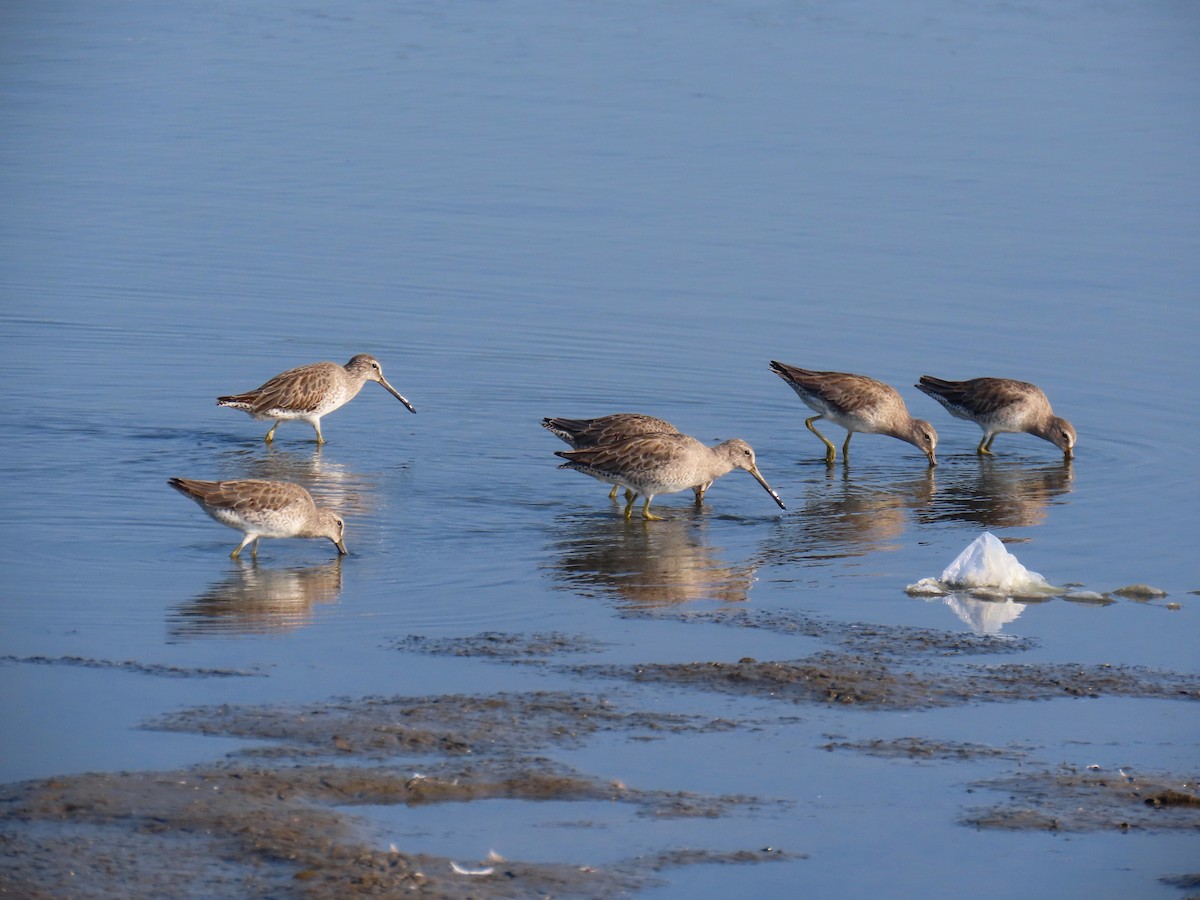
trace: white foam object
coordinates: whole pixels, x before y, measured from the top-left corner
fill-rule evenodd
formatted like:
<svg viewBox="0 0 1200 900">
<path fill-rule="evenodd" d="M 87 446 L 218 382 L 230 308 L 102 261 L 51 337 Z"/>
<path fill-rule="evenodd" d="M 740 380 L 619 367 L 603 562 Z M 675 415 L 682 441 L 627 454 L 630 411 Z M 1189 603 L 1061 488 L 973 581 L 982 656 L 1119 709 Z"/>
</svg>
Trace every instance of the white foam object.
<svg viewBox="0 0 1200 900">
<path fill-rule="evenodd" d="M 1001 541 L 989 532 L 984 532 L 962 551 L 959 555 L 942 573 L 939 579 L 942 583 L 956 587 L 992 587 L 1008 592 L 1053 590 L 1041 574 L 1027 570 L 1005 547 Z"/>
<path fill-rule="evenodd" d="M 905 589 L 908 594 L 912 596 L 933 597 L 938 597 L 946 595 L 947 590 L 938 580 L 928 576 L 913 584 L 908 585 Z"/>
</svg>

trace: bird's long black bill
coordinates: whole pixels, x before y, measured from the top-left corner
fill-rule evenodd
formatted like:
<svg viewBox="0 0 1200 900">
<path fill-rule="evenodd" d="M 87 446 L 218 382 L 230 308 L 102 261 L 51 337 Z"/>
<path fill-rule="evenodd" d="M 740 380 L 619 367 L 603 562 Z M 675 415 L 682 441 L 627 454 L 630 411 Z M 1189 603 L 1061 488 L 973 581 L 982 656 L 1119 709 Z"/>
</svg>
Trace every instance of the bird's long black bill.
<svg viewBox="0 0 1200 900">
<path fill-rule="evenodd" d="M 786 510 L 786 507 L 776 492 L 772 489 L 759 472 L 750 469 L 750 473 L 760 484 L 774 500 L 781 509 Z"/>
<path fill-rule="evenodd" d="M 404 404 L 409 411 L 415 414 L 416 411 L 413 405 L 399 392 L 386 381 L 381 378 L 380 383 L 383 387 Z"/>
</svg>

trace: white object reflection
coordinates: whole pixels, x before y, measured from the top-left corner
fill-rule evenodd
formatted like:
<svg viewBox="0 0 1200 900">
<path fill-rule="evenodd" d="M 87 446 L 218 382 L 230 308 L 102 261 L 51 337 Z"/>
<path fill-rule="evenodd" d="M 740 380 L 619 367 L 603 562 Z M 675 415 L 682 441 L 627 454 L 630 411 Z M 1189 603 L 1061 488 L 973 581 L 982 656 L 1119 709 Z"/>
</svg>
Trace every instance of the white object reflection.
<svg viewBox="0 0 1200 900">
<path fill-rule="evenodd" d="M 1011 597 L 1003 600 L 982 600 L 967 596 L 954 595 L 943 599 L 946 604 L 976 635 L 998 635 L 1004 626 L 1017 619 L 1025 609 L 1028 604 L 1015 602 Z"/>
</svg>

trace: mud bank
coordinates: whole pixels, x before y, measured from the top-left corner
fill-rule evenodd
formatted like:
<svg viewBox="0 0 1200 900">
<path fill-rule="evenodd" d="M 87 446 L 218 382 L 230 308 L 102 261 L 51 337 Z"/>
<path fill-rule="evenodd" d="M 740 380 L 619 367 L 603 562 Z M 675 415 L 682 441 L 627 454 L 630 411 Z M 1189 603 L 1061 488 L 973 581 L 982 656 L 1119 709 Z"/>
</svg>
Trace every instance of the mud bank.
<svg viewBox="0 0 1200 900">
<path fill-rule="evenodd" d="M 225 705 L 187 709 L 147 721 L 144 728 L 242 739 L 248 744 L 219 763 L 166 771 L 74 775 L 4 786 L 0 791 L 0 897 L 326 897 L 385 896 L 412 891 L 436 898 L 555 896 L 592 897 L 636 892 L 662 881 L 662 872 L 677 866 L 750 863 L 803 858 L 803 847 L 659 848 L 647 855 L 602 866 L 589 859 L 535 863 L 500 859 L 458 860 L 388 846 L 354 807 L 465 804 L 490 799 L 624 804 L 642 818 L 716 818 L 787 805 L 774 797 L 711 795 L 627 785 L 564 766 L 550 756 L 608 734 L 633 739 L 759 730 L 759 721 L 691 715 L 670 710 L 671 691 L 657 691 L 654 712 L 636 706 L 641 684 L 877 712 L 1082 696 L 1200 700 L 1200 676 L 1132 667 L 1018 663 L 1010 658 L 1033 645 L 1027 641 L 917 629 L 826 622 L 799 614 L 717 610 L 679 613 L 680 621 L 815 637 L 826 649 L 793 661 L 711 660 L 677 664 L 609 665 L 572 661 L 571 656 L 605 649 L 585 636 L 488 632 L 456 639 L 401 638 L 390 643 L 399 652 L 483 658 L 590 680 L 590 690 L 411 697 L 352 697 L 295 705 Z M 962 813 L 961 824 L 985 830 L 1200 830 L 1200 794 L 1195 777 L 1046 765 L 1021 746 L 996 747 L 920 737 L 845 740 L 828 734 L 819 748 L 906 761 L 956 764 L 991 760 L 1017 769 L 968 784 L 963 806 L 975 795 L 1002 792 L 1005 801 Z M 223 677 L 258 673 L 227 670 L 164 671 L 141 663 L 101 663 L 156 677 Z M 90 665 L 96 662 L 68 657 L 19 661 L 51 665 Z M 595 679 L 627 687 L 600 695 Z M 773 724 L 791 721 L 784 711 Z"/>
<path fill-rule="evenodd" d="M 574 746 L 596 732 L 675 733 L 727 730 L 733 726 L 729 721 L 677 714 L 623 710 L 610 700 L 588 694 L 548 691 L 474 696 L 448 694 L 425 697 L 372 697 L 298 706 L 224 706 L 187 710 L 147 722 L 147 728 L 270 741 L 272 745 L 252 751 L 261 755 L 296 756 L 335 754 L 375 759 L 404 755 L 440 754 L 445 756 L 533 754 L 550 746 Z"/>
<path fill-rule="evenodd" d="M 79 667 L 171 678 L 217 678 L 240 677 L 265 677 L 265 673 L 251 670 L 220 668 L 187 667 L 150 663 L 132 660 L 117 661 L 75 656 L 48 657 L 44 656 L 32 656 L 20 657 L 9 655 L 0 657 L 0 664 L 16 664 Z"/>
<path fill-rule="evenodd" d="M 920 760 L 956 760 L 997 759 L 1018 760 L 1025 757 L 1024 751 L 1014 748 L 999 748 L 973 743 L 950 741 L 940 741 L 915 737 L 905 737 L 888 740 L 849 741 L 832 740 L 821 747 L 829 751 L 851 751 L 882 758 Z"/>
<path fill-rule="evenodd" d="M 1131 666 L 999 663 L 988 665 L 968 662 L 971 657 L 1012 656 L 1037 646 L 1029 639 L 957 633 L 912 627 L 836 622 L 794 612 L 733 609 L 701 611 L 627 612 L 627 616 L 668 617 L 680 623 L 718 625 L 735 629 L 753 629 L 817 639 L 831 649 L 794 660 L 762 661 L 753 658 L 668 664 L 647 663 L 642 665 L 556 664 L 556 669 L 576 676 L 673 685 L 728 694 L 774 698 L 796 702 L 911 710 L 986 702 L 1012 702 L 1074 697 L 1123 697 L 1200 700 L 1200 676 Z M 433 654 L 476 656 L 514 663 L 541 663 L 548 643 L 562 654 L 596 649 L 587 638 L 567 635 L 527 636 L 490 632 L 458 639 L 428 640 L 414 635 L 395 645 L 399 649 Z"/>
<path fill-rule="evenodd" d="M 1068 766 L 1056 771 L 1034 772 L 975 782 L 973 790 L 1001 791 L 1009 796 L 1005 802 L 969 813 L 963 820 L 965 824 L 980 828 L 1011 830 L 1084 831 L 1117 830 L 1200 831 L 1200 778 L 1192 776 L 1182 777 L 1157 773 L 1137 773 L 1125 770 L 1104 771 L 1096 767 L 1080 770 Z"/>
<path fill-rule="evenodd" d="M 788 858 L 776 850 L 743 850 L 721 853 L 673 851 L 612 866 L 526 864 L 496 859 L 462 864 L 445 858 L 369 847 L 356 837 L 360 831 L 353 818 L 331 807 L 357 804 L 459 802 L 498 796 L 535 800 L 602 798 L 646 804 L 651 811 L 669 806 L 668 798 L 641 794 L 571 775 L 538 771 L 470 769 L 416 777 L 409 771 L 322 766 L 273 769 L 242 767 L 197 768 L 159 773 L 91 774 L 9 786 L 1 802 L 6 823 L 0 831 L 0 844 L 5 860 L 0 895 L 19 897 L 73 897 L 258 896 L 311 898 L 390 895 L 414 890 L 431 897 L 597 896 L 637 890 L 657 881 L 654 874 L 670 867 L 700 863 L 743 863 Z"/>
<path fill-rule="evenodd" d="M 534 864 L 503 860 L 462 861 L 371 846 L 362 836 L 370 830 L 345 810 L 361 805 L 420 805 L 502 798 L 535 801 L 603 801 L 634 805 L 638 814 L 656 818 L 719 817 L 734 809 L 772 803 L 758 798 L 637 789 L 566 769 L 539 754 L 548 747 L 572 745 L 599 731 L 622 731 L 634 736 L 664 731 L 727 729 L 730 723 L 677 715 L 619 711 L 613 704 L 586 695 L 547 692 L 479 697 L 377 698 L 300 707 L 222 707 L 194 709 L 147 723 L 149 727 L 265 741 L 236 755 L 244 761 L 170 771 L 77 775 L 5 786 L 0 802 L 0 897 L 163 897 L 260 896 L 313 898 L 391 895 L 412 890 L 431 897 L 591 897 L 633 892 L 658 882 L 664 869 L 695 864 L 735 864 L 797 858 L 776 849 L 745 848 L 722 851 L 671 849 L 613 865 Z M 421 770 L 381 762 L 399 757 L 421 759 Z"/>
<path fill-rule="evenodd" d="M 821 654 L 798 661 L 761 662 L 747 657 L 736 662 L 708 662 L 622 666 L 577 666 L 570 669 L 579 676 L 612 678 L 644 683 L 668 684 L 716 692 L 785 700 L 797 703 L 821 703 L 901 710 L 923 709 L 981 702 L 1010 702 L 1073 697 L 1112 696 L 1200 700 L 1200 677 L 1131 667 L 1059 665 L 1052 664 L 922 669 L 898 667 L 877 657 L 852 654 Z"/>
</svg>

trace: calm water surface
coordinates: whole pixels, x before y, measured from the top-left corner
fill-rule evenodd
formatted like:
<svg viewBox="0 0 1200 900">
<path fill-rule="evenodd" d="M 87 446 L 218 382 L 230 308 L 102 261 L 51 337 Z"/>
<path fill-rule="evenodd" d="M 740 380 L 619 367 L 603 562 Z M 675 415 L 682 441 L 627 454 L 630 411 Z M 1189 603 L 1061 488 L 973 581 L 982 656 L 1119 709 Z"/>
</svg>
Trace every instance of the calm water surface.
<svg viewBox="0 0 1200 900">
<path fill-rule="evenodd" d="M 150 715 L 202 704 L 531 688 L 607 691 L 614 685 L 506 666 L 396 652 L 399 637 L 556 630 L 605 642 L 587 662 L 795 659 L 820 648 L 808 639 L 676 622 L 672 611 L 726 606 L 1035 639 L 1022 661 L 1134 664 L 1197 672 L 1197 348 L 1200 214 L 1200 14 L 1190 3 L 918 4 L 455 3 L 249 9 L 234 3 L 17 4 L 6 11 L 0 70 L 3 458 L 0 782 L 87 770 L 162 768 L 218 758 L 241 743 L 138 730 Z M 633 692 L 645 706 L 763 720 L 763 729 L 638 743 L 610 736 L 558 757 L 589 772 L 648 787 L 781 798 L 791 804 L 704 821 L 650 822 L 617 810 L 495 801 L 451 809 L 379 810 L 372 820 L 406 850 L 599 863 L 671 847 L 783 847 L 810 856 L 791 864 L 672 871 L 662 895 L 847 893 L 1012 895 L 1175 896 L 1157 877 L 1195 869 L 1196 839 L 1173 836 L 980 833 L 958 825 L 969 781 L 1001 772 L 990 762 L 919 765 L 819 750 L 829 734 L 868 739 L 910 735 L 1031 747 L 1039 762 L 1194 773 L 1200 719 L 1181 703 L 1099 699 L 892 714 L 795 707 L 657 689 Z M 555 468 L 557 443 L 539 419 L 625 410 L 661 415 L 702 440 L 748 439 L 786 514 L 743 472 L 718 481 L 700 511 L 682 494 L 659 501 L 670 521 L 625 523 L 599 483 Z M 797 398 L 766 368 L 769 360 L 867 373 L 891 382 L 941 434 L 935 473 L 914 447 L 874 435 L 855 438 L 851 465 L 826 468 Z M 326 542 L 266 542 L 257 565 L 227 558 L 237 540 L 165 486 L 170 476 L 298 480 L 346 515 L 351 556 L 339 562 Z M 910 599 L 903 586 L 939 571 L 984 529 L 1051 581 L 1101 591 L 1148 581 L 1178 603 L 987 605 Z M 268 448 L 263 425 L 213 402 L 295 364 L 371 352 L 419 411 L 414 417 L 374 384 L 324 423 L 324 449 L 302 423 L 283 424 Z M 1081 434 L 1074 465 L 1031 436 L 1001 436 L 994 461 L 975 457 L 979 433 L 910 387 L 919 374 L 1012 376 L 1038 382 Z M 173 679 L 145 672 L 13 663 L 31 655 L 254 671 L 264 678 Z"/>
</svg>

